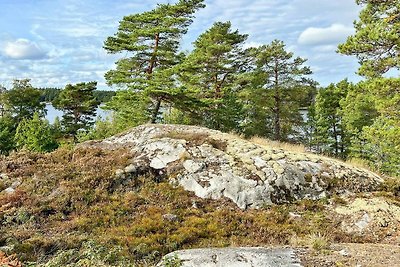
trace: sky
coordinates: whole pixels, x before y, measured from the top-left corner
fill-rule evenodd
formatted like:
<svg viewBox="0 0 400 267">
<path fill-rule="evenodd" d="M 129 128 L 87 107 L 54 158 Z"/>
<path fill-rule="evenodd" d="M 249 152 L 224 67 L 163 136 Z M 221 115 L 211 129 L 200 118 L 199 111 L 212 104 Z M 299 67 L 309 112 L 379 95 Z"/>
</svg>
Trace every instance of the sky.
<svg viewBox="0 0 400 267">
<path fill-rule="evenodd" d="M 158 3 L 174 3 L 175 0 L 24 0 L 0 0 L 0 84 L 10 88 L 13 79 L 30 78 L 34 87 L 65 87 L 65 84 L 92 81 L 98 81 L 98 89 L 108 89 L 103 74 L 114 67 L 114 62 L 125 54 L 109 55 L 103 48 L 104 39 L 115 34 L 120 20 L 126 15 L 137 13 L 152 9 Z M 323 86 L 347 78 L 351 81 L 361 80 L 355 73 L 358 67 L 357 59 L 335 53 L 337 45 L 345 41 L 348 36 L 354 33 L 353 21 L 357 19 L 360 9 L 352 0 L 205 0 L 207 7 L 199 11 L 187 34 L 182 41 L 182 50 L 191 50 L 193 41 L 216 21 L 232 21 L 232 29 L 238 29 L 240 33 L 250 34 L 245 47 L 267 44 L 276 39 L 284 41 L 288 50 L 301 57 L 308 59 L 306 63 L 313 71 L 312 77 Z"/>
</svg>

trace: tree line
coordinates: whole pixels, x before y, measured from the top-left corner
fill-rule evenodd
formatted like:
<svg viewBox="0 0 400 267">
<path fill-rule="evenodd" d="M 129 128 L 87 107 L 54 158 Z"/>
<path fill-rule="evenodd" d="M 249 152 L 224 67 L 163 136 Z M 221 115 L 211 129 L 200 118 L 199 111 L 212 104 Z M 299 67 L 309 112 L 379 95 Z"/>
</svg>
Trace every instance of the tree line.
<svg viewBox="0 0 400 267">
<path fill-rule="evenodd" d="M 62 88 L 52 88 L 48 87 L 50 88 L 38 88 L 41 92 L 42 94 L 40 100 L 42 102 L 51 103 L 58 97 L 62 90 Z M 105 90 L 96 90 L 92 92 L 97 101 L 101 102 L 99 103 L 104 103 L 110 101 L 113 96 L 115 95 L 115 91 Z"/>
<path fill-rule="evenodd" d="M 400 109 L 399 78 L 386 78 L 385 73 L 398 71 L 400 63 L 399 32 L 400 27 L 399 4 L 395 1 L 356 0 L 363 8 L 355 25 L 356 32 L 337 48 L 339 53 L 356 56 L 361 66 L 358 73 L 365 77 L 361 83 L 353 84 L 346 80 L 321 88 L 317 82 L 310 78 L 311 70 L 306 63 L 306 59 L 297 56 L 288 50 L 284 42 L 279 39 L 258 47 L 244 48 L 248 35 L 233 29 L 230 22 L 216 22 L 193 42 L 192 52 L 181 52 L 180 43 L 192 22 L 197 11 L 205 7 L 203 0 L 180 0 L 173 4 L 159 4 L 152 10 L 126 16 L 120 22 L 117 32 L 105 40 L 103 49 L 112 54 L 121 54 L 121 58 L 115 62 L 115 68 L 105 74 L 107 84 L 117 90 L 115 94 L 104 106 L 114 115 L 106 121 L 99 121 L 92 127 L 93 121 L 79 124 L 73 112 L 67 112 L 62 121 L 64 130 L 78 140 L 102 138 L 143 123 L 174 123 L 199 125 L 227 132 L 233 131 L 249 137 L 260 136 L 279 141 L 302 143 L 312 151 L 346 159 L 357 159 L 363 161 L 375 170 L 392 175 L 400 175 Z M 92 94 L 88 99 L 79 99 L 81 93 L 64 93 L 64 99 L 75 99 L 78 103 L 88 101 L 94 106 L 96 101 Z M 60 107 L 71 109 L 77 105 L 59 100 Z M 84 90 L 87 84 L 71 85 L 74 90 Z M 307 110 L 307 119 L 302 115 Z"/>
<path fill-rule="evenodd" d="M 11 89 L 7 90 L 3 87 L 0 88 L 0 154 L 8 154 L 11 150 L 24 148 L 30 150 L 40 152 L 47 152 L 56 149 L 62 142 L 71 139 L 76 141 L 79 133 L 88 130 L 94 123 L 94 118 L 96 114 L 96 109 L 100 103 L 95 96 L 97 82 L 80 83 L 73 85 L 69 84 L 63 89 L 58 92 L 52 103 L 55 108 L 62 110 L 64 114 L 61 119 L 57 118 L 52 125 L 45 118 L 46 113 L 45 104 L 43 101 L 43 90 L 32 87 L 29 79 L 22 80 L 14 80 Z M 54 92 L 54 90 L 48 90 L 48 92 Z"/>
</svg>

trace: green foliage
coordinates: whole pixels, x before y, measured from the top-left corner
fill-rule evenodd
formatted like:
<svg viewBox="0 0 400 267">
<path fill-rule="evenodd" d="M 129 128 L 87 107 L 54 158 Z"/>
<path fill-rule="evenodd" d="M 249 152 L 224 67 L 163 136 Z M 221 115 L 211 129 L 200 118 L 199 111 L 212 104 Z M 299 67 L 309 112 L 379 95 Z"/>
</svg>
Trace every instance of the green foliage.
<svg viewBox="0 0 400 267">
<path fill-rule="evenodd" d="M 68 84 L 61 92 L 58 97 L 53 103 L 56 108 L 62 110 L 64 113 L 61 123 L 63 126 L 66 133 L 70 134 L 75 137 L 79 130 L 86 130 L 94 123 L 93 119 L 96 113 L 96 109 L 100 103 L 96 99 L 93 93 L 96 89 L 97 82 L 89 82 L 87 83 L 79 83 L 75 85 Z"/>
<path fill-rule="evenodd" d="M 341 110 L 339 114 L 342 119 L 341 123 L 346 130 L 350 144 L 349 149 L 349 157 L 354 158 L 367 158 L 365 147 L 366 141 L 363 137 L 363 133 L 364 127 L 372 125 L 378 114 L 375 103 L 375 99 L 368 91 L 366 87 L 367 82 L 362 82 L 355 86 L 351 86 L 346 96 L 340 100 L 340 104 Z"/>
<path fill-rule="evenodd" d="M 146 98 L 141 102 L 146 102 L 150 105 L 143 110 L 145 112 L 151 108 L 151 121 L 156 123 L 161 107 L 163 101 L 170 102 L 173 97 L 176 93 L 172 82 L 172 72 L 168 70 L 181 61 L 181 56 L 177 53 L 182 35 L 186 33 L 188 27 L 192 22 L 193 14 L 199 9 L 204 7 L 203 0 L 181 0 L 174 4 L 159 4 L 153 10 L 133 15 L 125 16 L 120 23 L 118 31 L 114 36 L 108 37 L 104 44 L 104 48 L 110 53 L 128 53 L 129 56 L 117 61 L 115 70 L 111 70 L 104 75 L 109 85 L 116 85 L 122 88 L 128 89 L 128 94 L 140 94 L 135 98 Z M 125 100 L 127 98 L 115 98 L 111 101 Z M 124 104 L 120 105 L 115 105 L 116 109 Z M 137 108 L 142 108 L 141 104 Z"/>
<path fill-rule="evenodd" d="M 360 83 L 356 89 L 350 90 L 346 98 L 342 100 L 341 105 L 343 109 L 343 122 L 349 132 L 351 143 L 350 156 L 368 160 L 373 169 L 392 175 L 399 176 L 400 164 L 399 136 L 400 130 L 400 98 L 399 90 L 400 80 L 396 78 L 378 78 L 391 70 L 400 70 L 400 48 L 399 44 L 400 38 L 398 33 L 400 28 L 400 3 L 396 1 L 356 0 L 357 4 L 364 6 L 359 16 L 359 21 L 354 22 L 356 33 L 348 38 L 346 43 L 339 45 L 339 52 L 344 54 L 357 56 L 361 65 L 359 73 L 371 79 Z"/>
<path fill-rule="evenodd" d="M 41 152 L 48 152 L 57 149 L 58 145 L 52 133 L 51 127 L 47 120 L 41 119 L 38 113 L 35 113 L 32 119 L 24 119 L 20 122 L 18 126 L 14 137 L 15 143 L 17 148 L 25 148 L 32 151 Z"/>
<path fill-rule="evenodd" d="M 365 127 L 362 133 L 362 136 L 365 140 L 365 154 L 362 156 L 369 159 L 375 169 L 385 173 L 400 177 L 400 137 L 400 125 L 399 120 L 390 119 L 380 116 L 374 122 L 371 126 Z"/>
<path fill-rule="evenodd" d="M 237 96 L 239 90 L 238 85 L 238 79 L 240 72 L 244 71 L 244 52 L 242 46 L 248 35 L 239 34 L 238 30 L 232 31 L 230 22 L 217 22 L 194 42 L 194 49 L 178 68 L 179 79 L 186 92 L 199 100 L 198 106 L 191 110 L 192 123 L 206 126 L 212 128 L 227 131 L 238 129 L 241 117 L 241 104 Z"/>
<path fill-rule="evenodd" d="M 319 146 L 321 151 L 327 154 L 336 156 L 342 158 L 346 158 L 348 151 L 348 135 L 342 121 L 342 115 L 340 103 L 346 96 L 348 92 L 354 86 L 345 79 L 337 84 L 332 84 L 325 88 L 319 90 L 316 99 L 315 105 L 316 127 L 317 129 L 315 133 L 316 135 L 315 139 L 321 142 L 316 146 Z"/>
<path fill-rule="evenodd" d="M 12 117 L 8 115 L 3 115 L 5 116 L 0 116 L 0 154 L 8 154 L 11 150 L 15 148 L 14 136 L 17 125 Z"/>
<path fill-rule="evenodd" d="M 41 117 L 45 115 L 45 104 L 41 103 L 40 98 L 41 98 L 41 94 L 40 90 L 33 88 L 31 84 L 29 79 L 25 79 L 21 80 L 14 80 L 12 89 L 5 92 L 3 96 L 4 106 L 7 113 L 14 117 L 17 123 L 24 119 L 31 119 L 36 111 Z"/>
<path fill-rule="evenodd" d="M 52 102 L 58 97 L 62 90 L 63 89 L 57 88 L 38 88 L 41 92 L 42 93 L 41 98 L 41 102 Z M 93 93 L 98 102 L 103 103 L 110 101 L 113 96 L 115 95 L 115 91 L 99 90 L 95 90 Z"/>
<path fill-rule="evenodd" d="M 294 53 L 285 51 L 285 45 L 282 41 L 274 40 L 271 44 L 262 46 L 250 52 L 254 58 L 255 69 L 253 73 L 253 79 L 248 91 L 245 95 L 246 106 L 250 117 L 246 118 L 246 131 L 251 134 L 256 134 L 260 136 L 266 136 L 272 139 L 281 141 L 288 140 L 290 136 L 296 135 L 296 128 L 302 124 L 302 120 L 299 110 L 303 102 L 309 102 L 306 100 L 315 89 L 315 83 L 306 76 L 311 74 L 310 68 L 303 65 L 307 61 L 299 57 L 294 58 Z M 272 129 L 266 129 L 266 125 L 273 125 Z"/>
<path fill-rule="evenodd" d="M 52 102 L 57 98 L 60 93 L 62 89 L 58 88 L 38 88 L 41 92 L 41 102 L 48 102 L 46 103 Z"/>
<path fill-rule="evenodd" d="M 113 266 L 114 267 L 136 266 L 120 254 L 122 249 L 120 247 L 116 247 L 109 249 L 91 240 L 83 243 L 80 249 L 72 249 L 63 251 L 59 251 L 57 254 L 44 264 L 40 264 L 37 266 L 44 267 L 57 267 L 61 266 L 72 267 L 85 267 L 90 266 L 109 267 Z"/>
<path fill-rule="evenodd" d="M 179 259 L 178 255 L 174 254 L 174 255 L 169 257 L 165 257 L 162 262 L 162 266 L 165 267 L 179 267 L 183 266 L 183 264 L 182 260 Z"/>
<path fill-rule="evenodd" d="M 101 119 L 96 120 L 95 125 L 89 131 L 85 132 L 79 132 L 77 138 L 80 143 L 81 142 L 89 140 L 99 140 L 113 136 L 137 125 L 135 121 L 130 121 L 123 118 L 119 116 L 113 116 L 109 117 L 105 120 Z M 135 120 L 139 118 L 136 116 L 132 116 L 132 119 Z"/>
<path fill-rule="evenodd" d="M 356 33 L 352 36 L 348 37 L 347 41 L 343 44 L 339 45 L 339 52 L 348 55 L 356 55 L 362 67 L 359 69 L 359 73 L 368 77 L 377 77 L 387 72 L 391 69 L 395 69 L 399 70 L 400 66 L 400 48 L 399 44 L 400 40 L 399 32 L 400 28 L 400 5 L 399 1 L 356 0 L 357 4 L 363 5 L 363 9 L 360 14 L 359 21 L 354 22 Z"/>
<path fill-rule="evenodd" d="M 147 108 L 150 104 L 150 100 L 141 93 L 138 92 L 134 93 L 129 90 L 119 90 L 116 94 L 111 101 L 105 104 L 104 109 L 108 110 L 112 110 L 115 115 L 115 120 L 119 122 L 120 125 L 124 124 L 128 127 L 133 127 L 144 123 L 149 121 L 151 115 L 149 110 Z"/>
</svg>

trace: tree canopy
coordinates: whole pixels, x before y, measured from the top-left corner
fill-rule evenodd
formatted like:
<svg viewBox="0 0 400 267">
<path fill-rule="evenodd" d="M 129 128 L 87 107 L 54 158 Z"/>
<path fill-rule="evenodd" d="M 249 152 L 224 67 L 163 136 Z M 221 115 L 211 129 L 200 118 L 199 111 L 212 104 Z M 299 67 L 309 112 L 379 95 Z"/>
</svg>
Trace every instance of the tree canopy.
<svg viewBox="0 0 400 267">
<path fill-rule="evenodd" d="M 65 112 L 62 118 L 61 124 L 62 124 L 66 133 L 70 134 L 75 137 L 79 130 L 85 130 L 89 128 L 94 122 L 94 118 L 96 114 L 96 109 L 100 103 L 96 99 L 93 93 L 96 90 L 97 82 L 90 82 L 86 83 L 84 82 L 73 85 L 68 84 L 61 92 L 57 98 L 53 103 L 56 108 Z"/>
<path fill-rule="evenodd" d="M 356 33 L 348 38 L 344 44 L 339 45 L 339 52 L 343 54 L 357 56 L 361 64 L 359 71 L 360 74 L 369 77 L 375 77 L 385 73 L 392 69 L 399 70 L 400 66 L 400 1 L 372 0 L 356 0 L 357 4 L 362 5 L 363 9 L 360 14 L 359 20 L 354 23 Z"/>
<path fill-rule="evenodd" d="M 105 76 L 109 85 L 116 85 L 123 89 L 127 89 L 133 94 L 140 94 L 141 98 L 150 97 L 151 121 L 155 122 L 159 113 L 162 101 L 170 101 L 171 95 L 175 94 L 171 91 L 170 83 L 164 83 L 169 80 L 167 69 L 181 62 L 178 50 L 182 35 L 186 33 L 188 27 L 191 23 L 195 12 L 200 8 L 204 7 L 203 0 L 180 0 L 175 4 L 159 4 L 153 10 L 133 15 L 125 16 L 120 23 L 117 33 L 113 37 L 108 37 L 104 44 L 104 48 L 110 53 L 128 53 L 129 56 L 121 59 L 116 62 L 116 69 L 108 71 Z"/>
</svg>

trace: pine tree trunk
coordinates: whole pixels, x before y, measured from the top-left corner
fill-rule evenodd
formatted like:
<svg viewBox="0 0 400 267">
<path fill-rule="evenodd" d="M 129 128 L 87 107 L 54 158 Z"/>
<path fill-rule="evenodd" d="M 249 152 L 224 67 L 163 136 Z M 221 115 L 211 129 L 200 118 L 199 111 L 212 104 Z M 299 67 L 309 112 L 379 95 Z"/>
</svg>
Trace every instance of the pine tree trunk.
<svg viewBox="0 0 400 267">
<path fill-rule="evenodd" d="M 274 82 L 275 84 L 275 97 L 274 95 L 275 103 L 275 107 L 274 111 L 275 111 L 274 131 L 274 139 L 280 141 L 281 139 L 281 134 L 280 115 L 280 109 L 281 101 L 279 91 L 279 79 L 278 74 L 279 76 L 278 69 L 278 63 L 276 60 L 275 65 L 275 70 L 274 68 L 275 78 Z"/>
<path fill-rule="evenodd" d="M 151 123 L 156 123 L 157 121 L 157 119 L 161 105 L 162 100 L 159 97 L 156 101 L 156 104 L 154 108 L 151 120 Z"/>
</svg>

